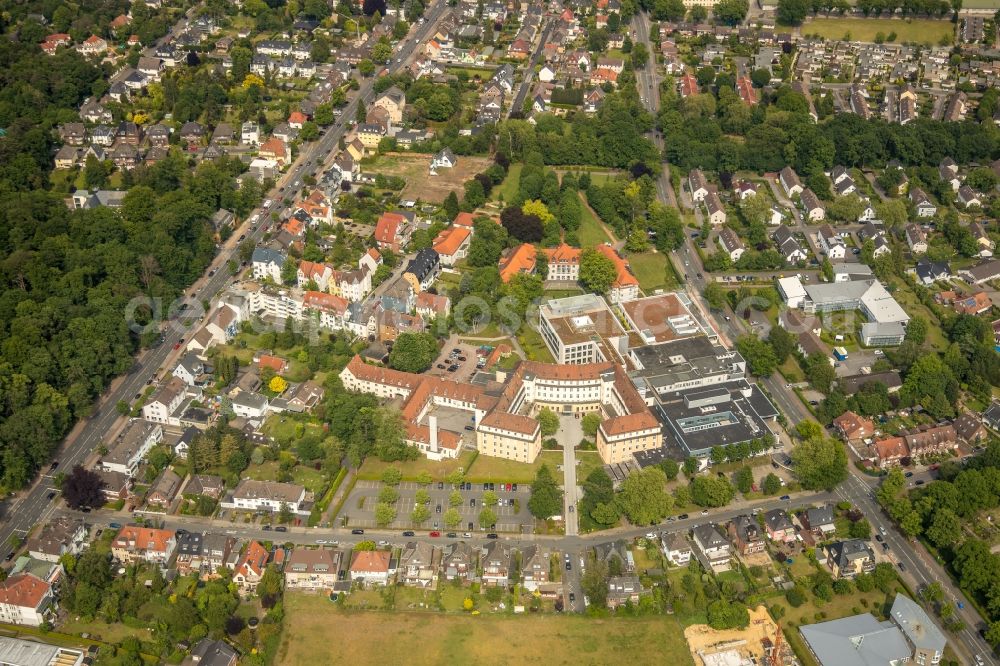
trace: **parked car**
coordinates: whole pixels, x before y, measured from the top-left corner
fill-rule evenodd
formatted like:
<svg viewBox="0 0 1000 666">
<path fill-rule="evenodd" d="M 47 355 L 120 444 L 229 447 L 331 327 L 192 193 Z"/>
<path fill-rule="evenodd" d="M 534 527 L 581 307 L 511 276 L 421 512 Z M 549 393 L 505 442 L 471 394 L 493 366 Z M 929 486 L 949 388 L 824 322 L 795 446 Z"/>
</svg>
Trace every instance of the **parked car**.
<svg viewBox="0 0 1000 666">
<path fill-rule="evenodd" d="M 363 529 L 359 529 L 357 528 L 352 530 L 351 534 L 356 535 L 362 535 L 365 533 Z"/>
<path fill-rule="evenodd" d="M 431 531 L 429 534 L 430 537 L 440 537 L 441 535 L 442 534 L 438 531 Z"/>
<path fill-rule="evenodd" d="M 412 537 L 416 534 L 412 531 L 404 531 L 401 536 L 408 537 Z"/>
<path fill-rule="evenodd" d="M 280 532 L 287 532 L 287 527 L 283 526 L 278 526 L 274 528 L 275 531 Z"/>
<path fill-rule="evenodd" d="M 487 539 L 499 539 L 498 534 L 494 533 L 491 533 L 487 534 Z"/>
</svg>

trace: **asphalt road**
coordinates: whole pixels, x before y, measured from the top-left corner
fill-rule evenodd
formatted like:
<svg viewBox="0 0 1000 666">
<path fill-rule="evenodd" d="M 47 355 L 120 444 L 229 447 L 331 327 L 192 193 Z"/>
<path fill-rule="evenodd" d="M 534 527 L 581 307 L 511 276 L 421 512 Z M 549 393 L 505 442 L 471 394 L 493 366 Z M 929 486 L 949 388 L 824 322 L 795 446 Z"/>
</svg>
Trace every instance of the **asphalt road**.
<svg viewBox="0 0 1000 666">
<path fill-rule="evenodd" d="M 513 112 L 521 110 L 525 97 L 530 89 L 530 85 L 534 77 L 534 69 L 538 62 L 543 48 L 554 26 L 554 22 L 546 18 L 547 24 L 542 31 L 541 36 L 532 55 L 527 67 L 523 71 L 523 80 L 513 101 L 508 111 L 508 116 Z"/>
<path fill-rule="evenodd" d="M 71 441 L 64 442 L 56 456 L 60 470 L 67 471 L 77 464 L 82 464 L 112 431 L 120 417 L 114 406 L 121 400 L 129 402 L 149 384 L 161 367 L 183 352 L 173 348 L 196 329 L 196 322 L 191 322 L 191 326 L 169 325 L 164 331 L 164 342 L 140 353 L 128 374 L 108 391 L 76 437 Z M 267 196 L 275 202 L 269 212 L 281 213 L 285 206 L 281 201 L 289 184 L 300 183 L 305 175 L 316 172 L 320 163 L 330 156 L 353 120 L 359 99 L 370 101 L 374 79 L 368 79 L 363 83 L 338 120 L 319 141 L 302 151 L 298 159 Z M 0 505 L 0 548 L 4 557 L 11 552 L 8 542 L 13 534 L 24 536 L 54 505 L 48 494 L 53 492 L 51 476 L 47 473 L 37 480 L 33 486 Z M 238 239 L 235 233 L 214 260 L 205 275 L 193 285 L 190 302 L 196 305 L 203 301 L 209 301 L 223 289 L 232 277 L 226 268 L 227 261 L 238 258 Z M 393 74 L 406 64 L 419 44 L 423 43 L 432 33 L 446 6 L 444 0 L 438 0 L 426 10 L 424 23 L 414 27 L 409 36 L 402 41 L 388 68 Z M 259 241 L 267 224 L 261 223 L 254 229 L 245 229 L 246 238 L 254 242 Z M 264 209 L 256 209 L 261 218 L 265 217 Z"/>
</svg>

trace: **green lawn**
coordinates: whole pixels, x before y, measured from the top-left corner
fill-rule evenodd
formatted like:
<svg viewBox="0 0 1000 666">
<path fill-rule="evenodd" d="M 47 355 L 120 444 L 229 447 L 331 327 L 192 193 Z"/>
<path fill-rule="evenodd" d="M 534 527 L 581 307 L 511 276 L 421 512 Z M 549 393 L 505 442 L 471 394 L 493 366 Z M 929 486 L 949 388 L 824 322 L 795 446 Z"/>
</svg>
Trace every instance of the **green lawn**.
<svg viewBox="0 0 1000 666">
<path fill-rule="evenodd" d="M 539 332 L 532 325 L 524 324 L 520 329 L 517 336 L 519 342 L 524 350 L 528 360 L 532 360 L 551 363 L 555 360 L 545 344 Z"/>
<path fill-rule="evenodd" d="M 910 316 L 921 316 L 928 322 L 927 333 L 927 341 L 937 352 L 944 352 L 948 346 L 947 340 L 936 317 L 926 306 L 919 302 L 916 296 L 903 280 L 893 279 L 891 284 L 897 288 L 891 294 Z"/>
<path fill-rule="evenodd" d="M 552 472 L 559 478 L 555 468 L 556 463 L 550 454 L 558 454 L 558 459 L 561 464 L 562 452 L 543 451 L 534 463 L 529 464 L 490 456 L 478 456 L 466 475 L 466 479 L 474 483 L 491 482 L 520 483 L 530 483 L 543 463 L 548 463 Z"/>
<path fill-rule="evenodd" d="M 304 427 L 303 434 L 306 434 L 318 437 L 322 437 L 322 429 L 318 424 L 301 421 L 297 419 L 279 415 L 274 415 L 265 422 L 263 429 L 264 433 L 273 438 L 279 442 L 294 442 L 300 438 L 296 436 L 296 426 L 301 423 Z"/>
<path fill-rule="evenodd" d="M 648 294 L 656 290 L 675 286 L 674 276 L 668 265 L 668 260 L 665 254 L 655 252 L 648 252 L 629 255 L 627 259 L 632 270 L 639 282 L 641 288 Z"/>
<path fill-rule="evenodd" d="M 459 468 L 468 470 L 477 456 L 477 451 L 464 451 L 454 460 L 433 461 L 421 456 L 416 460 L 401 462 L 386 462 L 370 457 L 365 460 L 358 472 L 358 478 L 368 480 L 376 480 L 381 479 L 383 472 L 390 467 L 396 467 L 403 473 L 403 480 L 411 481 L 416 480 L 421 473 L 428 472 L 435 481 L 443 480 L 452 472 Z"/>
<path fill-rule="evenodd" d="M 520 175 L 523 165 L 519 163 L 510 165 L 506 176 L 503 182 L 492 191 L 492 198 L 495 200 L 501 200 L 508 202 L 512 200 L 516 197 L 518 192 Z"/>
<path fill-rule="evenodd" d="M 292 483 L 303 486 L 309 491 L 316 493 L 323 491 L 326 484 L 325 478 L 321 472 L 304 465 L 296 465 L 292 470 Z M 278 463 L 274 461 L 268 461 L 260 465 L 251 465 L 245 472 L 246 476 L 252 479 L 264 481 L 276 481 L 278 472 Z"/>
<path fill-rule="evenodd" d="M 275 663 L 288 665 L 332 663 L 406 663 L 410 665 L 455 663 L 518 664 L 560 663 L 583 664 L 636 663 L 670 663 L 676 666 L 686 666 L 693 663 L 680 626 L 673 617 L 595 619 L 572 614 L 532 614 L 523 616 L 410 613 L 397 612 L 392 614 L 344 610 L 320 595 L 290 593 L 285 596 L 285 615 L 282 640 Z"/>
<path fill-rule="evenodd" d="M 938 44 L 942 37 L 954 35 L 954 24 L 945 19 L 911 19 L 843 18 L 811 18 L 804 23 L 801 29 L 803 35 L 818 34 L 827 40 L 842 40 L 848 33 L 852 40 L 870 42 L 874 41 L 877 34 L 881 33 L 885 36 L 896 32 L 896 43 L 913 42 L 931 44 Z"/>
<path fill-rule="evenodd" d="M 578 450 L 575 455 L 578 463 L 576 476 L 579 484 L 586 479 L 588 475 L 596 469 L 604 467 L 599 454 L 595 451 L 582 451 Z M 559 463 L 561 463 L 561 451 L 551 451 L 545 453 L 554 453 L 559 454 Z"/>
<path fill-rule="evenodd" d="M 544 291 L 543 297 L 546 299 L 557 299 L 580 295 L 584 293 L 583 288 L 576 288 L 574 289 L 548 289 Z"/>
<path fill-rule="evenodd" d="M 58 631 L 64 634 L 78 635 L 84 633 L 89 634 L 90 638 L 107 643 L 117 643 L 130 636 L 134 636 L 141 641 L 149 641 L 151 637 L 149 629 L 136 629 L 121 623 L 108 624 L 96 619 L 89 622 L 71 619 L 59 624 Z"/>
<path fill-rule="evenodd" d="M 599 220 L 587 203 L 585 198 L 581 195 L 582 211 L 581 222 L 578 234 L 580 246 L 584 248 L 593 247 L 600 244 L 615 240 L 614 238 L 610 238 Z"/>
</svg>

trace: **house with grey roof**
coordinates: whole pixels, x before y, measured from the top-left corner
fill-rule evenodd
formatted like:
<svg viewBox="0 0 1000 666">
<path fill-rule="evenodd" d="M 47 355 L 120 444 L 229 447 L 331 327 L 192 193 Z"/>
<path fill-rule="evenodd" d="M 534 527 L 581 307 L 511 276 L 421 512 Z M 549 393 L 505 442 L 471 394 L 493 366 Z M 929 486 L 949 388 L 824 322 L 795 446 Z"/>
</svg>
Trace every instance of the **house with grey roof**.
<svg viewBox="0 0 1000 666">
<path fill-rule="evenodd" d="M 819 507 L 811 507 L 804 514 L 806 526 L 817 538 L 822 538 L 836 531 L 832 505 L 826 505 Z"/>
<path fill-rule="evenodd" d="M 836 577 L 845 578 L 852 578 L 860 573 L 868 573 L 874 570 L 876 564 L 874 551 L 867 540 L 859 539 L 851 539 L 830 544 L 826 548 L 828 565 Z"/>
<path fill-rule="evenodd" d="M 730 570 L 731 548 L 730 543 L 712 523 L 696 526 L 692 531 L 692 537 L 695 547 L 694 553 L 705 568 L 716 573 L 724 572 Z"/>
</svg>

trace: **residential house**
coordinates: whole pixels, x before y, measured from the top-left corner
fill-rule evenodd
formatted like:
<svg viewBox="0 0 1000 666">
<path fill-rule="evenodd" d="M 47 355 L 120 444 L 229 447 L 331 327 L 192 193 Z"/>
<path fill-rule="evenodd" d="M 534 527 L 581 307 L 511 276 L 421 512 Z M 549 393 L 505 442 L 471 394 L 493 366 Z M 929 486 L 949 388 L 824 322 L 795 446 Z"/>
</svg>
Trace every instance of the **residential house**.
<svg viewBox="0 0 1000 666">
<path fill-rule="evenodd" d="M 403 247 L 408 243 L 412 229 L 412 215 L 401 212 L 386 212 L 381 215 L 376 224 L 374 235 L 380 249 L 389 249 L 399 254 Z"/>
<path fill-rule="evenodd" d="M 860 573 L 868 573 L 874 570 L 876 563 L 875 554 L 868 541 L 860 539 L 854 539 L 832 543 L 826 546 L 827 563 L 836 578 L 853 578 Z"/>
<path fill-rule="evenodd" d="M 173 531 L 146 527 L 137 525 L 126 525 L 117 534 L 111 544 L 111 552 L 115 559 L 122 564 L 131 564 L 139 561 L 143 561 L 165 565 L 172 555 L 176 546 L 176 537 Z"/>
<path fill-rule="evenodd" d="M 249 594 L 255 591 L 262 577 L 271 558 L 271 554 L 264 545 L 256 540 L 250 541 L 235 567 L 233 574 L 233 581 L 242 593 Z"/>
<path fill-rule="evenodd" d="M 168 468 L 163 471 L 158 479 L 154 483 L 147 496 L 147 504 L 164 509 L 169 508 L 176 496 L 181 484 L 182 480 L 173 470 Z"/>
<path fill-rule="evenodd" d="M 905 236 L 907 244 L 913 254 L 922 254 L 927 252 L 928 247 L 926 234 L 920 226 L 914 223 L 908 223 L 905 228 Z"/>
<path fill-rule="evenodd" d="M 371 107 L 385 109 L 391 122 L 397 125 L 401 123 L 406 105 L 405 96 L 402 90 L 396 86 L 392 86 L 376 98 Z"/>
<path fill-rule="evenodd" d="M 277 250 L 267 247 L 259 247 L 253 250 L 251 261 L 253 279 L 258 280 L 270 279 L 277 284 L 282 284 L 281 272 L 286 259 L 285 255 Z"/>
<path fill-rule="evenodd" d="M 276 512 L 280 510 L 282 505 L 286 505 L 293 514 L 308 510 L 303 507 L 306 495 L 305 488 L 295 484 L 247 479 L 242 479 L 232 493 L 222 504 L 228 508 L 250 511 L 267 511 Z"/>
<path fill-rule="evenodd" d="M 703 201 L 710 191 L 708 182 L 703 172 L 699 169 L 693 169 L 689 174 L 688 182 L 691 195 L 693 201 L 698 202 Z"/>
<path fill-rule="evenodd" d="M 239 656 L 235 649 L 222 640 L 215 640 L 203 637 L 193 648 L 190 655 L 184 659 L 180 666 L 236 666 Z"/>
<path fill-rule="evenodd" d="M 442 561 L 442 575 L 447 580 L 460 580 L 464 582 L 471 582 L 475 576 L 476 571 L 475 554 L 471 545 L 464 541 L 451 543 L 446 549 Z"/>
<path fill-rule="evenodd" d="M 873 421 L 857 414 L 852 411 L 847 411 L 833 420 L 833 424 L 836 429 L 847 442 L 858 442 L 874 435 L 875 425 Z"/>
<path fill-rule="evenodd" d="M 661 538 L 661 545 L 663 553 L 671 563 L 677 566 L 687 566 L 690 560 L 692 553 L 692 549 L 690 543 L 682 532 L 673 532 L 671 533 L 664 533 Z"/>
<path fill-rule="evenodd" d="M 438 255 L 442 266 L 453 267 L 456 262 L 466 257 L 471 244 L 472 232 L 470 228 L 459 226 L 450 226 L 439 233 L 433 244 L 433 249 Z"/>
<path fill-rule="evenodd" d="M 763 537 L 763 533 L 754 516 L 745 514 L 734 517 L 729 523 L 727 529 L 730 539 L 736 547 L 737 551 L 742 555 L 747 555 L 766 551 L 766 543 Z"/>
<path fill-rule="evenodd" d="M 791 230 L 786 226 L 783 225 L 778 227 L 772 237 L 774 240 L 778 250 L 788 264 L 794 264 L 808 260 L 808 255 L 799 242 L 794 236 Z"/>
<path fill-rule="evenodd" d="M 546 280 L 576 281 L 579 279 L 579 269 L 581 250 L 570 246 L 563 243 L 554 248 L 543 248 L 548 258 L 548 270 Z"/>
<path fill-rule="evenodd" d="M 767 512 L 763 514 L 764 523 L 768 536 L 772 541 L 788 543 L 795 540 L 796 535 L 794 527 L 787 512 L 783 509 L 778 508 Z"/>
<path fill-rule="evenodd" d="M 449 168 L 454 168 L 457 164 L 457 158 L 451 150 L 452 149 L 445 147 L 433 157 L 430 164 L 431 175 L 434 175 L 438 169 Z"/>
<path fill-rule="evenodd" d="M 205 368 L 205 364 L 194 352 L 187 352 L 180 359 L 172 372 L 172 376 L 177 378 L 187 385 L 192 386 L 204 382 Z"/>
<path fill-rule="evenodd" d="M 101 457 L 99 465 L 105 470 L 114 471 L 124 474 L 131 478 L 136 475 L 139 465 L 153 447 L 163 441 L 163 427 L 158 423 L 149 423 L 141 421 L 132 421 L 108 448 L 108 452 Z M 177 381 L 172 379 L 170 383 Z"/>
<path fill-rule="evenodd" d="M 499 260 L 499 273 L 502 281 L 507 284 L 513 276 L 520 274 L 530 274 L 534 273 L 536 262 L 536 249 L 533 244 L 523 243 L 503 257 Z"/>
<path fill-rule="evenodd" d="M 844 259 L 846 256 L 846 247 L 839 233 L 834 230 L 832 226 L 828 224 L 824 224 L 820 228 L 817 235 L 820 246 L 828 258 L 832 260 Z M 803 194 L 803 200 L 806 195 Z"/>
<path fill-rule="evenodd" d="M 730 227 L 725 227 L 720 230 L 717 240 L 724 252 L 729 255 L 730 259 L 734 262 L 738 261 L 745 251 L 745 246 L 736 233 Z"/>
<path fill-rule="evenodd" d="M 919 187 L 911 187 L 908 194 L 908 198 L 913 206 L 917 216 L 922 218 L 933 217 L 937 211 L 936 205 L 932 202 L 926 192 Z"/>
<path fill-rule="evenodd" d="M 967 185 L 963 185 L 958 189 L 957 202 L 966 208 L 974 206 L 978 207 L 982 207 L 982 201 L 978 194 Z"/>
<path fill-rule="evenodd" d="M 977 221 L 973 221 L 969 226 L 969 230 L 979 249 L 979 256 L 985 258 L 992 257 L 995 246 L 994 242 L 987 232 L 983 224 Z"/>
<path fill-rule="evenodd" d="M 811 507 L 802 515 L 806 527 L 812 532 L 815 537 L 822 539 L 828 537 L 836 532 L 836 528 L 833 509 L 833 505 L 826 505 L 819 507 Z"/>
<path fill-rule="evenodd" d="M 614 610 L 621 606 L 630 603 L 634 605 L 639 603 L 640 598 L 644 592 L 642 584 L 638 576 L 631 575 L 629 576 L 611 576 L 608 580 L 608 591 L 606 602 L 608 608 Z"/>
<path fill-rule="evenodd" d="M 407 586 L 429 589 L 436 588 L 441 559 L 441 550 L 426 542 L 408 542 L 401 552 L 398 574 L 398 581 Z"/>
<path fill-rule="evenodd" d="M 717 193 L 713 190 L 708 193 L 704 200 L 705 205 L 708 216 L 708 221 L 714 226 L 719 226 L 725 224 L 726 220 L 726 213 L 725 208 Z"/>
<path fill-rule="evenodd" d="M 801 194 L 803 187 L 799 178 L 795 171 L 786 165 L 779 173 L 779 181 L 786 195 L 790 198 L 797 194 Z"/>
<path fill-rule="evenodd" d="M 349 572 L 352 581 L 361 581 L 363 585 L 388 585 L 390 576 L 391 554 L 387 551 L 356 551 L 353 556 Z"/>
<path fill-rule="evenodd" d="M 303 260 L 299 264 L 297 271 L 297 284 L 299 288 L 305 289 L 311 281 L 314 283 L 319 291 L 326 291 L 333 273 L 331 267 L 325 264 Z"/>
<path fill-rule="evenodd" d="M 285 585 L 287 590 L 306 590 L 310 591 L 325 590 L 332 590 L 337 580 L 340 566 L 341 555 L 339 551 L 324 548 L 312 549 L 297 547 L 290 554 L 284 569 Z"/>
<path fill-rule="evenodd" d="M 426 320 L 430 320 L 436 317 L 447 317 L 450 313 L 450 298 L 446 296 L 431 293 L 425 291 L 417 295 L 415 305 L 415 309 L 417 314 Z"/>
<path fill-rule="evenodd" d="M 193 497 L 204 496 L 218 500 L 222 495 L 224 487 L 224 481 L 220 476 L 204 474 L 193 474 L 184 489 L 184 495 Z"/>
<path fill-rule="evenodd" d="M 800 197 L 804 213 L 809 221 L 816 222 L 822 221 L 825 217 L 825 208 L 820 200 L 811 189 L 807 188 L 802 190 Z"/>
<path fill-rule="evenodd" d="M 900 435 L 905 439 L 910 456 L 914 458 L 931 454 L 939 454 L 958 448 L 958 436 L 952 424 L 948 423 L 941 423 L 934 425 L 924 425 L 901 431 Z"/>
<path fill-rule="evenodd" d="M 625 541 L 620 539 L 612 542 L 608 542 L 596 545 L 594 548 L 594 554 L 597 561 L 602 562 L 608 565 L 610 571 L 614 572 L 629 573 L 634 572 L 634 559 Z"/>
<path fill-rule="evenodd" d="M 64 516 L 60 516 L 43 525 L 38 533 L 28 539 L 26 545 L 27 552 L 32 558 L 43 561 L 57 563 L 66 554 L 77 555 L 89 544 L 88 539 L 89 530 L 83 521 Z"/>
<path fill-rule="evenodd" d="M 910 453 L 904 438 L 899 436 L 892 436 L 877 440 L 872 444 L 874 456 L 878 463 L 883 469 L 901 464 L 901 460 L 908 457 Z"/>
<path fill-rule="evenodd" d="M 258 156 L 262 158 L 274 160 L 279 166 L 279 168 L 291 163 L 291 152 L 289 146 L 283 141 L 276 137 L 271 137 L 260 145 L 258 149 Z"/>
<path fill-rule="evenodd" d="M 408 281 L 416 294 L 426 290 L 433 284 L 441 270 L 439 256 L 436 251 L 431 248 L 425 248 L 418 251 L 414 258 L 409 261 L 405 269 L 402 278 Z"/>
<path fill-rule="evenodd" d="M 981 420 L 971 413 L 964 413 L 954 420 L 952 424 L 958 438 L 968 444 L 973 445 L 984 441 L 987 435 L 987 431 Z"/>
<path fill-rule="evenodd" d="M 480 560 L 480 566 L 483 572 L 481 578 L 483 586 L 492 586 L 507 587 L 512 569 L 512 556 L 510 548 L 500 541 L 491 541 L 483 548 Z"/>
<path fill-rule="evenodd" d="M 692 539 L 697 550 L 695 552 L 705 567 L 717 573 L 730 570 L 731 546 L 712 522 L 694 527 L 692 534 Z"/>
<path fill-rule="evenodd" d="M 598 245 L 595 249 L 610 259 L 615 266 L 617 275 L 607 295 L 611 303 L 622 303 L 639 297 L 639 285 L 638 281 L 631 271 L 627 263 L 609 243 Z"/>
<path fill-rule="evenodd" d="M 18 573 L 0 582 L 0 622 L 38 627 L 46 622 L 50 610 L 56 603 L 53 587 L 50 583 L 30 573 Z M 33 660 L 26 659 L 15 663 L 37 663 Z"/>
</svg>

